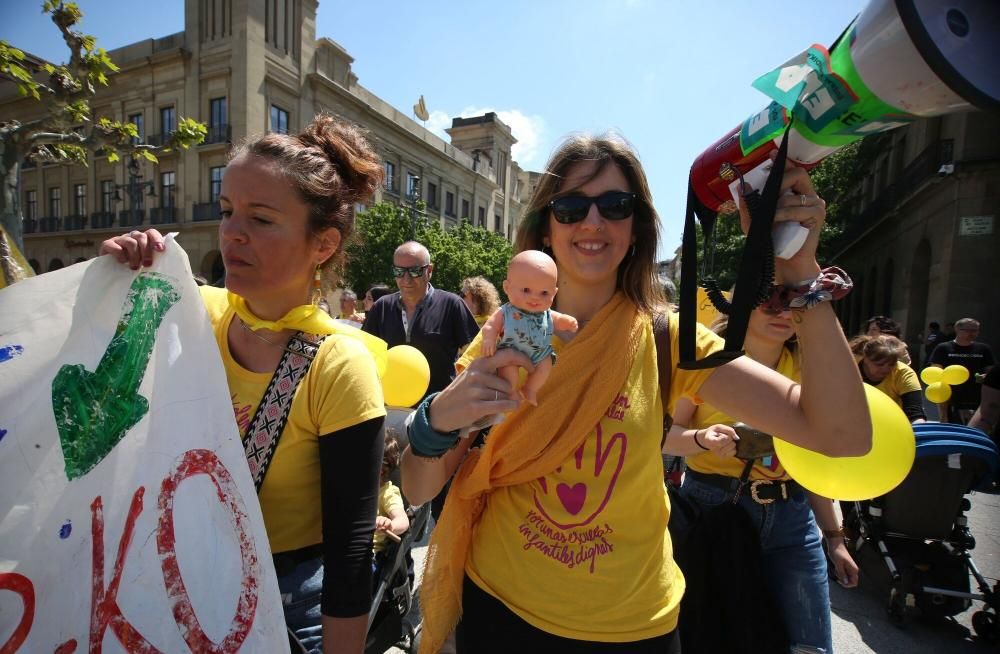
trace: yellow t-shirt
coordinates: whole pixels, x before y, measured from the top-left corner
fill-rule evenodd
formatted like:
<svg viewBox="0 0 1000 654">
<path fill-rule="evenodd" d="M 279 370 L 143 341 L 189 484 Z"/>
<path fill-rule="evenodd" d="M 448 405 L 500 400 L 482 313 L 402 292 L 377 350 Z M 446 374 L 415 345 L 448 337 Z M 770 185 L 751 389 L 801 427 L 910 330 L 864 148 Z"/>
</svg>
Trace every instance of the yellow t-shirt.
<svg viewBox="0 0 1000 654">
<path fill-rule="evenodd" d="M 688 468 L 702 473 L 722 475 L 739 478 L 746 463 L 734 457 L 721 457 L 712 452 L 703 452 L 696 455 L 688 456 L 685 460 Z M 750 480 L 781 480 L 790 478 L 775 454 L 755 461 L 750 476 Z M 724 424 L 731 425 L 739 421 L 706 404 L 700 404 L 696 409 L 688 428 L 695 429 L 702 429 L 715 424 Z M 800 361 L 798 357 L 787 349 L 783 349 L 775 370 L 785 377 L 797 382 L 801 379 Z"/>
<path fill-rule="evenodd" d="M 380 487 L 378 513 L 379 516 L 390 517 L 393 508 L 398 508 L 400 511 L 405 509 L 400 490 L 391 481 L 387 481 Z M 383 531 L 376 531 L 374 535 L 374 542 L 373 549 L 377 553 L 385 549 L 387 537 Z"/>
<path fill-rule="evenodd" d="M 667 524 L 670 508 L 664 484 L 661 455 L 662 413 L 653 330 L 650 321 L 626 382 L 581 447 L 560 468 L 532 482 L 493 490 L 474 535 L 465 571 L 475 583 L 535 627 L 563 637 L 606 642 L 628 642 L 662 635 L 675 629 L 685 580 L 674 562 Z M 694 396 L 712 370 L 688 371 L 673 369 L 670 407 L 680 396 Z M 699 325 L 697 351 L 699 359 L 721 348 L 721 340 Z M 672 362 L 679 361 L 677 317 L 670 315 Z M 462 368 L 479 354 L 479 340 L 475 340 L 457 364 Z M 557 353 L 564 343 L 555 337 L 552 344 Z"/>
<path fill-rule="evenodd" d="M 298 549 L 323 542 L 318 437 L 385 415 L 383 395 L 374 360 L 366 347 L 360 340 L 344 335 L 335 334 L 327 337 L 295 393 L 286 425 L 258 496 L 271 548 L 276 553 Z M 245 433 L 273 374 L 252 372 L 239 365 L 230 354 L 227 334 L 234 312 L 229 306 L 225 290 L 202 286 L 201 290 L 223 360 L 234 409 L 241 436 Z"/>
<path fill-rule="evenodd" d="M 901 361 L 897 361 L 895 368 L 876 387 L 891 398 L 894 402 L 901 406 L 901 396 L 906 393 L 921 390 L 921 386 L 917 375 L 911 367 Z"/>
</svg>

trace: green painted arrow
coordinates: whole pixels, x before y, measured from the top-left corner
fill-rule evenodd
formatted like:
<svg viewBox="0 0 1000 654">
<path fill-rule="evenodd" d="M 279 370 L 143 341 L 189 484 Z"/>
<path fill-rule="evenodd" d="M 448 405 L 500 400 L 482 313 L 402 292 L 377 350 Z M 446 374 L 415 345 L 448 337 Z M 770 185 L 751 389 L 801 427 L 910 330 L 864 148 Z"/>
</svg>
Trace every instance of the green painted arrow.
<svg viewBox="0 0 1000 654">
<path fill-rule="evenodd" d="M 80 364 L 62 366 L 52 384 L 53 408 L 64 457 L 67 477 L 71 480 L 83 476 L 104 459 L 124 436 L 148 412 L 148 401 L 138 393 L 153 347 L 157 330 L 169 308 L 181 298 L 172 278 L 157 273 L 147 272 L 136 277 L 128 291 L 116 332 L 95 371 L 91 373 Z"/>
</svg>

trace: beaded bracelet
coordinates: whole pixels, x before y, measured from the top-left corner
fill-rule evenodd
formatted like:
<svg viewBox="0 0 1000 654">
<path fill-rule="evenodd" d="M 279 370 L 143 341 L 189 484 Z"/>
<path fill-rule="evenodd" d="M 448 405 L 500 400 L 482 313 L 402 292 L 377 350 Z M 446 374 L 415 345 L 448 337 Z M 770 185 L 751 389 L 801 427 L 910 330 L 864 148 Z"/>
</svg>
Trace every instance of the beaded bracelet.
<svg viewBox="0 0 1000 654">
<path fill-rule="evenodd" d="M 457 444 L 459 437 L 459 430 L 444 433 L 436 431 L 430 424 L 429 409 L 431 403 L 438 393 L 434 393 L 427 396 L 418 406 L 408 427 L 407 432 L 412 453 L 420 458 L 440 458 Z"/>
<path fill-rule="evenodd" d="M 813 307 L 822 302 L 842 299 L 853 289 L 853 282 L 847 273 L 838 267 L 832 266 L 822 270 L 815 279 L 806 281 L 794 286 L 773 286 L 769 299 L 760 306 L 765 310 L 775 313 L 792 310 L 805 310 Z"/>
</svg>

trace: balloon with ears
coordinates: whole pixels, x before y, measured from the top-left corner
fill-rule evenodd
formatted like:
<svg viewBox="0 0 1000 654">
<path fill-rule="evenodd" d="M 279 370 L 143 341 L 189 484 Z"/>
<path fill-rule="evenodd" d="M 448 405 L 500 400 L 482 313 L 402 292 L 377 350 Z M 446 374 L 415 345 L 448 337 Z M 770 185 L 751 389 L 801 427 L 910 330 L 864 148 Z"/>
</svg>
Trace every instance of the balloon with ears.
<svg viewBox="0 0 1000 654">
<path fill-rule="evenodd" d="M 690 171 L 688 206 L 682 253 L 680 367 L 708 367 L 729 361 L 743 341 L 740 333 L 727 340 L 726 353 L 700 363 L 695 360 L 694 340 L 698 254 L 694 234 L 696 215 L 705 234 L 706 252 L 711 252 L 711 232 L 718 213 L 735 213 L 741 196 L 745 197 L 753 221 L 765 223 L 767 230 L 750 229 L 740 270 L 740 277 L 761 277 L 737 283 L 728 332 L 745 328 L 745 318 L 759 302 L 763 287 L 768 285 L 766 266 L 773 257 L 791 258 L 804 242 L 809 230 L 794 222 L 772 223 L 778 195 L 768 198 L 765 182 L 776 175 L 775 192 L 787 160 L 809 169 L 840 148 L 863 137 L 905 126 L 916 119 L 975 109 L 1000 111 L 1000 76 L 989 62 L 1000 61 L 1000 28 L 996 0 L 953 0 L 947 3 L 912 0 L 872 0 L 829 48 L 817 44 L 752 83 L 771 99 L 771 103 L 735 127 L 696 158 Z M 756 194 L 761 206 L 756 212 L 752 200 Z M 773 164 L 771 157 L 776 150 L 781 152 Z"/>
<path fill-rule="evenodd" d="M 924 369 L 920 376 L 922 381 L 927 384 L 925 395 L 928 400 L 937 404 L 943 403 L 950 399 L 952 392 L 950 387 L 965 383 L 969 377 L 969 370 L 960 365 L 951 365 L 943 369 L 931 366 Z"/>
</svg>

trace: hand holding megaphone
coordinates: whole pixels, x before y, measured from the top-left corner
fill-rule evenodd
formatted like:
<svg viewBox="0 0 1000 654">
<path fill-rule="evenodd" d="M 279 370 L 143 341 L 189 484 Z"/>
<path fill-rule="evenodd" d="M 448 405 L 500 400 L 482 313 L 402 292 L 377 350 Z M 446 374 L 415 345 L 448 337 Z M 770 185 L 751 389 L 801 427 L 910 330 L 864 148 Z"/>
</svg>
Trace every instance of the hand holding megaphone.
<svg viewBox="0 0 1000 654">
<path fill-rule="evenodd" d="M 786 261 L 802 250 L 811 233 L 815 233 L 814 246 L 806 250 L 803 258 L 814 255 L 819 232 L 826 218 L 826 202 L 817 195 L 808 173 L 803 168 L 788 162 L 786 166 L 777 207 L 772 235 L 775 256 Z M 773 165 L 774 153 L 758 168 L 766 170 L 759 180 L 745 176 L 742 187 L 734 186 L 734 199 L 738 204 L 742 230 L 745 234 L 749 232 L 750 215 L 743 196 L 761 190 Z M 751 182 L 758 182 L 756 188 Z"/>
</svg>

